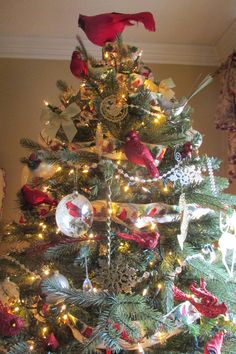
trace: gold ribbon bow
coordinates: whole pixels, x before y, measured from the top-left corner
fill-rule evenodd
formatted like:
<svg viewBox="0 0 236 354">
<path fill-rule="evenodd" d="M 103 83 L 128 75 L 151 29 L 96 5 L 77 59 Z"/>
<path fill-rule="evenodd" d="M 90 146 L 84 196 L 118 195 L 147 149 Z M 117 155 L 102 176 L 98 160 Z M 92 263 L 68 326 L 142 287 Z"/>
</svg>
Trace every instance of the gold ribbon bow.
<svg viewBox="0 0 236 354">
<path fill-rule="evenodd" d="M 56 135 L 60 127 L 62 127 L 70 143 L 72 141 L 77 131 L 77 130 L 73 122 L 72 117 L 73 117 L 80 113 L 80 109 L 77 105 L 76 103 L 72 103 L 59 114 L 54 112 L 48 107 L 44 108 L 42 111 L 41 116 L 41 120 L 44 125 L 44 130 L 45 134 L 49 136 L 53 139 Z"/>
<path fill-rule="evenodd" d="M 172 79 L 171 78 L 167 78 L 169 79 L 162 80 L 159 85 L 159 90 L 158 90 L 167 100 L 171 100 L 175 95 L 175 92 L 171 89 L 175 87 L 175 85 Z"/>
</svg>

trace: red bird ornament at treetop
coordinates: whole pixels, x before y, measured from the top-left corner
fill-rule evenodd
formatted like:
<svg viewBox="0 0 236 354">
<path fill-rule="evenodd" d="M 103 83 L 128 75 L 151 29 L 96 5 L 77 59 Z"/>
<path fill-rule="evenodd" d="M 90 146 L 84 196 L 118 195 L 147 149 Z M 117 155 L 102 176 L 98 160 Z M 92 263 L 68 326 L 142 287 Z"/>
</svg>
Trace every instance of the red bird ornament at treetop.
<svg viewBox="0 0 236 354">
<path fill-rule="evenodd" d="M 150 31 L 155 31 L 155 22 L 153 16 L 150 12 L 142 12 L 134 14 L 126 14 L 118 13 L 112 12 L 114 13 L 109 13 L 101 14 L 93 16 L 86 16 L 80 14 L 78 23 L 80 28 L 84 31 L 89 40 L 96 45 L 101 46 L 105 45 L 106 42 L 114 42 L 117 38 L 117 36 L 121 34 L 126 26 L 131 26 L 133 25 L 132 21 L 138 22 L 142 22 L 145 28 Z"/>
<path fill-rule="evenodd" d="M 71 62 L 70 65 L 70 69 L 73 75 L 80 79 L 85 77 L 88 76 L 88 66 L 87 61 L 83 60 L 79 51 L 74 51 L 72 54 Z"/>
<path fill-rule="evenodd" d="M 147 169 L 149 174 L 153 177 L 157 177 L 159 176 L 159 172 L 157 168 L 154 163 L 154 159 L 151 153 L 145 144 L 141 142 L 141 141 L 136 131 L 130 131 L 127 136 L 126 138 L 126 142 L 124 146 L 124 151 L 126 156 L 129 161 L 137 165 L 145 166 Z"/>
</svg>

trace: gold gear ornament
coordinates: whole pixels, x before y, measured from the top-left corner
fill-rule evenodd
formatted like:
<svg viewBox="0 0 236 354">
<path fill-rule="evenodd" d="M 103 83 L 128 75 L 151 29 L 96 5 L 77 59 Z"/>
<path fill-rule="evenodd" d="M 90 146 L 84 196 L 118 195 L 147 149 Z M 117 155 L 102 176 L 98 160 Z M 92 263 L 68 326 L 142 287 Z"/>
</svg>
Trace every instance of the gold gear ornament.
<svg viewBox="0 0 236 354">
<path fill-rule="evenodd" d="M 121 121 L 127 116 L 128 112 L 128 106 L 125 102 L 125 104 L 118 102 L 117 103 L 117 98 L 114 94 L 104 98 L 101 103 L 100 107 L 100 111 L 102 115 L 105 119 L 115 123 Z"/>
</svg>

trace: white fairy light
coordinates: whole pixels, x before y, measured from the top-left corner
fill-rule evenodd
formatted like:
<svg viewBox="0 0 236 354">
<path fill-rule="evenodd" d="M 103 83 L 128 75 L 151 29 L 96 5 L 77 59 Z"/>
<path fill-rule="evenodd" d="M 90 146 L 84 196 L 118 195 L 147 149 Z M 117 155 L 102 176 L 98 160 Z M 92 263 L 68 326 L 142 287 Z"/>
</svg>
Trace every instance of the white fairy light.
<svg viewBox="0 0 236 354">
<path fill-rule="evenodd" d="M 139 342 L 138 345 L 138 349 L 139 353 L 144 354 L 146 353 L 144 351 L 143 348 Z"/>
</svg>

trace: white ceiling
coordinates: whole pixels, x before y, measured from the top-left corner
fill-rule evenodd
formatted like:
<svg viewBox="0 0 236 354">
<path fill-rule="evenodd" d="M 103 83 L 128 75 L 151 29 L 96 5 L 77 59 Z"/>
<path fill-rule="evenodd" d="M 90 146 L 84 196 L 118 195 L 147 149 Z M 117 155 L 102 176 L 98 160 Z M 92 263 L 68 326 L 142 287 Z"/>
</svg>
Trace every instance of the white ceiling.
<svg viewBox="0 0 236 354">
<path fill-rule="evenodd" d="M 0 0 L 0 57 L 11 57 L 59 59 L 67 59 L 76 43 L 75 37 L 78 32 L 85 39 L 84 33 L 76 27 L 79 13 L 90 15 L 106 12 L 118 12 L 131 13 L 143 11 L 151 11 L 155 17 L 157 30 L 155 33 L 146 31 L 141 24 L 126 29 L 123 36 L 125 41 L 141 46 L 146 53 L 146 60 L 153 62 L 165 62 L 185 64 L 216 65 L 226 57 L 236 46 L 236 0 L 115 0 L 4 0 Z M 91 51 L 96 54 L 98 47 L 88 44 Z"/>
</svg>

